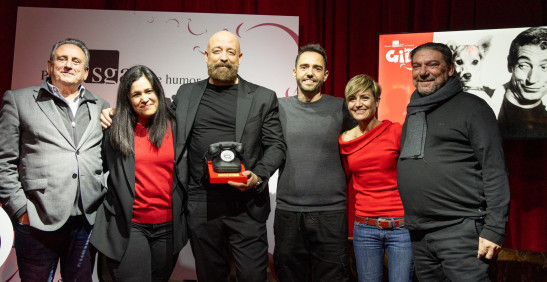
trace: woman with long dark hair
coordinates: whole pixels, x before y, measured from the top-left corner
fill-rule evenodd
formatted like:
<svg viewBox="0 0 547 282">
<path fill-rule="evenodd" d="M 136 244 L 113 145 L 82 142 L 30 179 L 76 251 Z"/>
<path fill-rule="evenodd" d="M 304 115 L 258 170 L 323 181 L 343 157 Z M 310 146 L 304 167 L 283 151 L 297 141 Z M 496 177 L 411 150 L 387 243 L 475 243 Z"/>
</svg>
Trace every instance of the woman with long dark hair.
<svg viewBox="0 0 547 282">
<path fill-rule="evenodd" d="M 180 251 L 187 241 L 183 190 L 176 178 L 175 167 L 174 132 L 175 122 L 174 115 L 167 104 L 164 91 L 157 76 L 146 66 L 138 65 L 127 70 L 121 78 L 117 95 L 117 109 L 111 127 L 104 132 L 103 147 L 103 163 L 105 170 L 110 172 L 108 179 L 108 191 L 99 210 L 90 242 L 106 257 L 106 264 L 114 281 L 167 281 L 172 273 Z"/>
</svg>

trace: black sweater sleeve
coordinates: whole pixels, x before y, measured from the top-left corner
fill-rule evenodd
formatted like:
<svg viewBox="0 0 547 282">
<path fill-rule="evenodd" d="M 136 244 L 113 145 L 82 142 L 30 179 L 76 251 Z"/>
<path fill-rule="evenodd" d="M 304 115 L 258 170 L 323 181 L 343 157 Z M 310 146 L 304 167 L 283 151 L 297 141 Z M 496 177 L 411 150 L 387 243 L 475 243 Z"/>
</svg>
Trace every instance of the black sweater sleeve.
<svg viewBox="0 0 547 282">
<path fill-rule="evenodd" d="M 505 228 L 508 217 L 510 196 L 510 191 L 505 162 L 501 138 L 499 132 L 496 119 L 493 112 L 486 103 L 482 103 L 480 107 L 471 114 L 472 118 L 468 125 L 470 143 L 475 153 L 476 157 L 482 168 L 482 178 L 486 203 L 485 225 L 479 236 L 497 244 L 502 246 L 505 235 Z"/>
</svg>

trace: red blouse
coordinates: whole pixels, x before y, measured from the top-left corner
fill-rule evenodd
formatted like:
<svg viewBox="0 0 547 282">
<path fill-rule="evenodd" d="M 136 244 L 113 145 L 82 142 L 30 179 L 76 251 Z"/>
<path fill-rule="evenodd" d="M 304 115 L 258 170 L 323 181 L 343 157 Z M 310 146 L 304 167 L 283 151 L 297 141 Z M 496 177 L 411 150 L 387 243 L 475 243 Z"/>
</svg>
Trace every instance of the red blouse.
<svg viewBox="0 0 547 282">
<path fill-rule="evenodd" d="M 402 128 L 400 124 L 385 120 L 379 125 L 363 135 L 350 141 L 343 141 L 341 136 L 339 137 L 340 149 L 346 173 L 348 177 L 348 187 L 355 190 L 355 205 L 356 215 L 368 217 L 403 217 L 404 213 L 403 206 L 397 188 L 397 162 L 400 152 L 400 139 Z"/>
<path fill-rule="evenodd" d="M 172 220 L 172 193 L 174 166 L 174 153 L 173 134 L 169 129 L 159 149 L 153 146 L 146 134 L 146 129 L 142 124 L 137 124 L 135 131 L 135 199 L 133 207 L 133 217 L 132 221 L 136 223 L 155 224 L 168 222 Z"/>
</svg>

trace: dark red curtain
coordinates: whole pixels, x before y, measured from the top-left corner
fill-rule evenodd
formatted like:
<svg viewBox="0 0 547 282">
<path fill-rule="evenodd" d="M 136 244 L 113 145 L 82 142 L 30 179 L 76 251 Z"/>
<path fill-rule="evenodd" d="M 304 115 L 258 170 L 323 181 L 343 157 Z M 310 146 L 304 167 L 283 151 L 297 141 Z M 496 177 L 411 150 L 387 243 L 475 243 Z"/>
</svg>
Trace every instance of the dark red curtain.
<svg viewBox="0 0 547 282">
<path fill-rule="evenodd" d="M 161 1 L 131 0 L 6 0 L 0 2 L 0 50 L 4 57 L 0 62 L 0 95 L 10 88 L 17 9 L 21 6 L 90 9 L 217 13 L 229 13 L 300 16 L 300 44 L 319 43 L 328 50 L 330 76 L 322 91 L 341 97 L 346 83 L 354 74 L 365 73 L 377 78 L 378 64 L 378 35 L 382 33 L 398 33 L 503 28 L 547 25 L 547 0 L 354 0 L 192 0 L 165 0 Z M 511 213 L 505 247 L 547 252 L 547 204 L 547 169 L 544 164 L 547 159 L 547 140 L 525 141 L 505 141 L 506 155 L 510 176 L 512 194 Z M 264 54 L 264 60 L 271 59 L 272 54 Z"/>
</svg>

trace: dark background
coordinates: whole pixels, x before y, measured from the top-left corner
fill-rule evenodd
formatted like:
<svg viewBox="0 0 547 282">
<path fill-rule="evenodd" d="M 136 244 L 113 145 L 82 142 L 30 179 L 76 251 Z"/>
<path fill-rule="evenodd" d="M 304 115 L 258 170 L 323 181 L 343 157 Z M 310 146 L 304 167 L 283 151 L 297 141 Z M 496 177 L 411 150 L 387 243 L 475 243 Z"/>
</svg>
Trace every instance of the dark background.
<svg viewBox="0 0 547 282">
<path fill-rule="evenodd" d="M 165 0 L 151 1 L 143 0 L 1 0 L 0 5 L 0 54 L 4 55 L 0 62 L 0 95 L 10 88 L 17 13 L 17 6 L 63 8 L 184 12 L 250 14 L 299 16 L 299 44 L 319 43 L 326 48 L 329 61 L 329 78 L 322 91 L 342 98 L 346 82 L 355 75 L 363 72 L 377 79 L 378 65 L 378 35 L 384 33 L 407 33 L 521 27 L 547 25 L 547 0 L 372 0 Z M 511 185 L 511 211 L 505 247 L 547 252 L 547 169 L 545 165 L 547 157 L 547 140 L 505 140 L 504 144 Z M 78 22 L 65 22 L 61 19 L 51 19 L 62 24 L 76 25 Z M 264 60 L 270 60 L 273 54 L 264 54 Z M 52 46 L 43 46 L 49 50 Z"/>
</svg>

